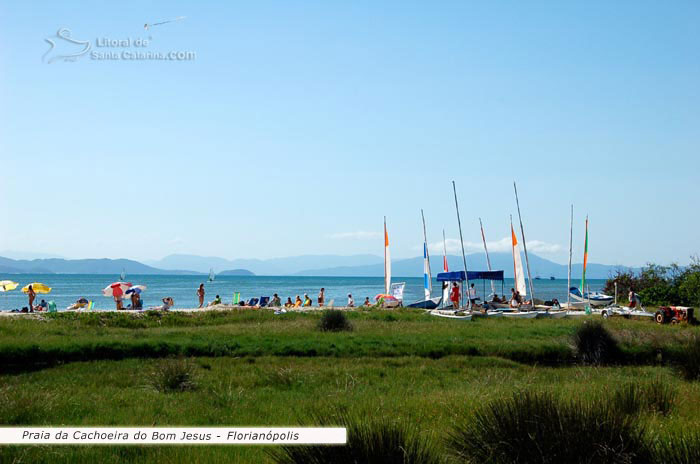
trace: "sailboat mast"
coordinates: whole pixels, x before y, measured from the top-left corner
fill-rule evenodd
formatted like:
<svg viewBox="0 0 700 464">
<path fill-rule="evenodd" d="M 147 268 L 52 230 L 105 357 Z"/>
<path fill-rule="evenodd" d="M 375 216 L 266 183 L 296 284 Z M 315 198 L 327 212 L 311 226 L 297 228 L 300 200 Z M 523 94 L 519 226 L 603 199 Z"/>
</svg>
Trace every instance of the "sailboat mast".
<svg viewBox="0 0 700 464">
<path fill-rule="evenodd" d="M 465 273 L 465 280 L 466 288 L 462 292 L 463 299 L 465 292 L 469 292 L 469 285 L 468 272 L 465 252 L 464 249 L 462 230 L 457 197 L 456 190 L 456 186 L 454 181 L 452 181 L 453 185 L 453 189 L 456 208 L 459 230 L 464 269 Z M 467 298 L 468 303 L 468 307 L 471 311 L 471 299 Z"/>
<path fill-rule="evenodd" d="M 446 245 L 445 232 L 443 228 L 443 271 L 445 272 L 449 272 L 449 268 L 447 258 L 446 249 Z"/>
<path fill-rule="evenodd" d="M 387 277 L 387 241 L 388 239 L 386 223 L 386 216 L 384 216 L 384 236 L 385 240 L 384 249 L 384 270 L 385 290 L 385 294 L 389 294 L 389 289 L 387 283 L 388 282 Z"/>
<path fill-rule="evenodd" d="M 534 295 L 533 286 L 528 256 L 526 242 L 519 204 L 519 202 L 516 183 L 514 181 L 514 188 L 518 213 L 522 239 L 523 239 L 523 247 L 525 255 L 528 276 L 528 280 L 530 291 L 531 301 L 532 303 L 531 305 L 534 309 Z"/>
<path fill-rule="evenodd" d="M 426 228 L 423 210 L 421 208 L 421 214 L 423 227 L 424 237 L 424 257 L 425 261 L 424 265 L 425 269 L 424 270 L 426 281 L 424 285 L 426 300 L 430 298 L 431 293 L 432 289 L 432 278 L 430 264 L 428 246 Z"/>
<path fill-rule="evenodd" d="M 488 270 L 491 271 L 492 269 L 489 255 L 485 238 L 485 235 L 481 218 L 479 218 L 480 225 L 483 244 L 484 246 L 486 257 Z M 495 295 L 495 285 L 492 279 L 489 284 L 491 284 L 492 294 Z"/>
<path fill-rule="evenodd" d="M 572 251 L 573 229 L 573 204 L 571 205 L 570 226 L 570 239 L 569 254 L 568 273 L 567 296 L 567 308 L 570 308 L 570 297 L 571 279 L 572 257 Z"/>
<path fill-rule="evenodd" d="M 581 291 L 583 296 L 587 295 L 586 294 L 585 290 L 586 272 L 588 256 L 588 216 L 587 214 L 585 224 L 585 236 L 584 249 L 583 266 L 583 270 L 581 284 Z M 589 299 L 590 302 L 590 295 L 588 295 Z"/>
</svg>

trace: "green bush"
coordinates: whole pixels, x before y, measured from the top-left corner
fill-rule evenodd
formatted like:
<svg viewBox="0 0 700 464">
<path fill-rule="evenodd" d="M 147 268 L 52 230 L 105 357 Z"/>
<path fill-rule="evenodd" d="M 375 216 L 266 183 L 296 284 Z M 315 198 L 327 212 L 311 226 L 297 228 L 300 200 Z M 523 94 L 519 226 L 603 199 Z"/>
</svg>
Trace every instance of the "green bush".
<svg viewBox="0 0 700 464">
<path fill-rule="evenodd" d="M 617 361 L 620 356 L 620 350 L 617 342 L 607 329 L 598 321 L 593 322 L 587 321 L 577 327 L 572 337 L 573 343 L 578 359 L 585 364 L 600 365 L 608 364 Z"/>
<path fill-rule="evenodd" d="M 321 316 L 318 327 L 322 331 L 330 331 L 334 332 L 343 331 L 348 331 L 352 330 L 352 326 L 344 313 L 339 310 L 324 310 Z"/>
<path fill-rule="evenodd" d="M 415 428 L 400 423 L 390 422 L 385 420 L 377 421 L 357 418 L 353 419 L 342 413 L 335 423 L 328 419 L 315 420 L 321 426 L 341 426 L 347 428 L 347 445 L 336 446 L 320 445 L 286 446 L 270 450 L 268 454 L 275 463 L 282 464 L 401 464 L 440 464 L 442 460 L 431 441 L 418 433 Z"/>
<path fill-rule="evenodd" d="M 666 383 L 658 379 L 648 384 L 629 383 L 617 388 L 611 395 L 604 400 L 611 409 L 617 413 L 629 415 L 635 415 L 645 412 L 659 413 L 666 416 L 671 410 L 675 401 L 676 394 L 676 390 Z"/>
<path fill-rule="evenodd" d="M 586 402 L 557 400 L 549 393 L 518 392 L 509 398 L 495 400 L 477 409 L 472 416 L 463 421 L 449 434 L 447 446 L 458 461 L 471 463 L 512 464 L 599 463 L 630 464 L 651 462 L 651 452 L 646 444 L 644 428 L 638 424 L 633 416 L 621 414 L 599 401 Z"/>
</svg>

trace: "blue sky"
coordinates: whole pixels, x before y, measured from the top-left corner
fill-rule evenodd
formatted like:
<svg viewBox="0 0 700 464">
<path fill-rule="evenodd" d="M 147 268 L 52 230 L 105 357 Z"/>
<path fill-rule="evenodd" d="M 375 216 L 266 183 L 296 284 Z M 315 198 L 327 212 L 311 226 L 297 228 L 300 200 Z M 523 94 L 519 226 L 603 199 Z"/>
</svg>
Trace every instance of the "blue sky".
<svg viewBox="0 0 700 464">
<path fill-rule="evenodd" d="M 590 261 L 616 264 L 682 261 L 699 252 L 697 201 L 700 136 L 700 3 L 696 2 L 337 2 L 93 2 L 2 2 L 0 8 L 0 150 L 3 162 L 0 183 L 5 215 L 0 224 L 0 250 L 24 250 L 73 257 L 124 257 L 146 260 L 177 252 L 237 258 L 322 254 L 382 253 L 382 216 L 387 215 L 393 257 L 418 256 L 421 252 L 420 207 L 425 210 L 430 242 L 438 242 L 445 227 L 448 238 L 458 238 L 450 180 L 456 180 L 468 250 L 480 244 L 478 217 L 483 219 L 488 238 L 496 249 L 509 232 L 509 214 L 516 214 L 511 182 L 517 180 L 528 240 L 541 255 L 559 262 L 567 261 L 569 204 L 575 204 L 574 257 L 580 261 L 585 213 L 590 215 Z M 197 57 L 191 61 L 93 60 L 88 54 L 72 62 L 42 63 L 48 42 L 61 26 L 70 29 L 73 38 L 91 42 L 94 52 L 96 39 L 150 39 L 148 51 L 194 51 Z M 144 30 L 143 25 L 181 16 L 184 20 Z"/>
</svg>

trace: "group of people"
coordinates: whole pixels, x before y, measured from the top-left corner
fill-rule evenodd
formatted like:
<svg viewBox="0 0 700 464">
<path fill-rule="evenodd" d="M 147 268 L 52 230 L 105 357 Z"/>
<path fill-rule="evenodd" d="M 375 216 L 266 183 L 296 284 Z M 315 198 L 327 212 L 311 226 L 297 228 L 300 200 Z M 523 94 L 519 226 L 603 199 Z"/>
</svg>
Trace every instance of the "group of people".
<svg viewBox="0 0 700 464">
<path fill-rule="evenodd" d="M 307 293 L 304 292 L 303 299 L 297 294 L 294 300 L 289 296 L 284 304 L 278 294 L 274 293 L 272 297 L 266 306 L 271 307 L 297 308 L 304 307 L 312 307 L 314 303 Z M 205 307 L 205 297 L 206 291 L 202 282 L 196 292 L 199 303 L 199 308 Z M 321 288 L 317 298 L 317 303 L 318 307 L 326 306 L 325 288 Z M 352 294 L 348 294 L 347 307 L 351 308 L 356 306 L 355 301 Z M 222 304 L 222 300 L 218 294 L 216 298 L 210 302 L 207 306 L 212 306 Z M 366 297 L 362 305 L 366 307 L 373 306 L 369 297 Z M 247 305 L 242 301 L 236 304 L 242 306 Z"/>
</svg>

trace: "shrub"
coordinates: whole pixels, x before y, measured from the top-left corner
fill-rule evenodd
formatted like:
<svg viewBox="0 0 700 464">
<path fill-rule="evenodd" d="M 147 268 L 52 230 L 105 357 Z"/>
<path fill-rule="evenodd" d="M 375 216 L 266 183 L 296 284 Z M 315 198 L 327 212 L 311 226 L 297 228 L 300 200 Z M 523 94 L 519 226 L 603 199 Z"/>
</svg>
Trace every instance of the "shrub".
<svg viewBox="0 0 700 464">
<path fill-rule="evenodd" d="M 347 428 L 347 443 L 343 446 L 314 445 L 300 446 L 285 446 L 268 452 L 275 463 L 282 464 L 359 464 L 437 464 L 442 461 L 431 441 L 418 433 L 416 429 L 402 424 L 385 421 L 368 421 L 364 419 L 351 419 L 345 415 L 341 415 L 338 423 L 333 424 L 328 420 L 315 419 L 321 426 L 339 425 Z"/>
<path fill-rule="evenodd" d="M 620 351 L 617 341 L 603 325 L 600 321 L 592 322 L 588 321 L 577 327 L 573 335 L 573 342 L 577 356 L 583 363 L 588 364 L 601 365 L 611 363 L 619 359 Z"/>
<path fill-rule="evenodd" d="M 352 330 L 352 326 L 344 313 L 339 310 L 324 310 L 321 316 L 318 327 L 322 331 L 331 331 L 335 332 L 340 331 L 348 331 Z"/>
<path fill-rule="evenodd" d="M 155 368 L 151 373 L 151 385 L 157 390 L 165 393 L 172 392 L 180 392 L 196 389 L 195 374 L 195 365 L 187 360 L 179 359 L 165 359 L 158 362 Z"/>
<path fill-rule="evenodd" d="M 691 381 L 700 380 L 700 336 L 697 334 L 693 334 L 684 345 L 683 350 L 677 355 L 676 364 L 677 369 L 684 379 Z"/>
<path fill-rule="evenodd" d="M 654 462 L 660 464 L 695 464 L 700 462 L 700 432 L 691 430 L 687 431 L 675 432 L 671 435 L 658 439 L 656 442 L 654 450 L 655 455 Z"/>
<path fill-rule="evenodd" d="M 447 446 L 459 461 L 475 463 L 509 464 L 515 462 L 523 464 L 534 463 L 624 463 L 629 464 L 650 462 L 650 451 L 646 445 L 644 428 L 636 425 L 635 417 L 617 413 L 602 402 L 561 401 L 546 393 L 519 392 L 508 398 L 496 400 L 478 408 L 472 416 L 461 423 L 449 434 Z"/>
</svg>

